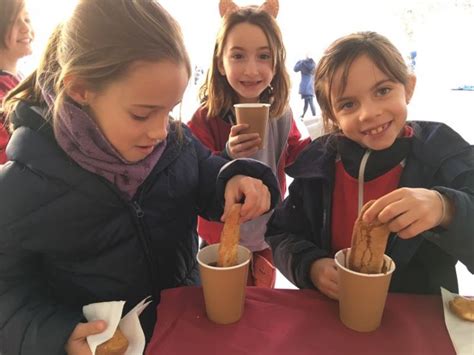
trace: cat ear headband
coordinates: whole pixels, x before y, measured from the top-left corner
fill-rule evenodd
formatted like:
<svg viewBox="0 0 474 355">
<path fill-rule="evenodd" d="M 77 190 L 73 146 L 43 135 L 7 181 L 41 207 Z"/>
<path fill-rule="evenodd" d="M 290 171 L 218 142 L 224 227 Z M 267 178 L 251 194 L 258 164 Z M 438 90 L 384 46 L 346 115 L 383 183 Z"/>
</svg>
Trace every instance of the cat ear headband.
<svg viewBox="0 0 474 355">
<path fill-rule="evenodd" d="M 278 14 L 279 8 L 279 4 L 278 0 L 268 0 L 258 7 L 258 10 L 264 11 L 271 15 L 272 17 L 276 18 Z M 221 17 L 223 17 L 228 14 L 236 11 L 241 8 L 231 0 L 220 0 L 219 5 L 219 9 Z"/>
</svg>

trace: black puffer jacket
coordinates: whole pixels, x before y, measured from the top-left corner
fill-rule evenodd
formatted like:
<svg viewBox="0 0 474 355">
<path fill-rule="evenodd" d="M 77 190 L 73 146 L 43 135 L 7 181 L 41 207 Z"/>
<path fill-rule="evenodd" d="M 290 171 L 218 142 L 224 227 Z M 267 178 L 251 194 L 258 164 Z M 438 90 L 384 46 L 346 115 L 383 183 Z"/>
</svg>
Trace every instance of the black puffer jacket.
<svg viewBox="0 0 474 355">
<path fill-rule="evenodd" d="M 153 295 L 154 301 L 140 317 L 148 340 L 155 322 L 155 311 L 161 289 L 197 283 L 199 278 L 195 257 L 198 247 L 196 228 L 197 214 L 216 220 L 222 213 L 224 184 L 232 176 L 239 173 L 262 178 L 271 189 L 273 205 L 278 201 L 278 185 L 270 169 L 256 161 L 238 160 L 230 163 L 219 173 L 227 161 L 220 157 L 211 155 L 185 128 L 182 143 L 178 143 L 176 132 L 170 132 L 165 152 L 152 172 L 131 202 L 124 200 L 114 186 L 104 179 L 81 168 L 66 156 L 56 143 L 50 126 L 26 104 L 20 104 L 14 115 L 15 131 L 6 151 L 12 161 L 0 167 L 0 354 L 64 354 L 64 345 L 74 327 L 82 318 L 82 306 L 90 303 L 114 300 L 126 300 L 124 314 L 146 296 Z"/>
</svg>

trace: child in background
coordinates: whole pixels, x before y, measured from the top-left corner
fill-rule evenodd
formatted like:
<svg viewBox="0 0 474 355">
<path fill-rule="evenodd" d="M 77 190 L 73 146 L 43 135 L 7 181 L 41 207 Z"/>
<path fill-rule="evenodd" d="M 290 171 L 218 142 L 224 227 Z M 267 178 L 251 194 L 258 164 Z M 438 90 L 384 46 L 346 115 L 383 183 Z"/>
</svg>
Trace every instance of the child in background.
<svg viewBox="0 0 474 355">
<path fill-rule="evenodd" d="M 222 19 L 221 27 L 217 37 L 212 63 L 207 75 L 206 81 L 201 88 L 200 97 L 202 105 L 194 114 L 189 125 L 194 134 L 210 149 L 216 154 L 228 159 L 248 157 L 261 161 L 271 167 L 279 182 L 281 195 L 284 196 L 286 188 L 284 168 L 290 164 L 310 139 L 302 139 L 288 107 L 289 77 L 285 67 L 285 51 L 280 30 L 275 20 L 278 10 L 278 1 L 268 1 L 260 7 L 252 6 L 240 8 L 231 1 L 221 1 L 220 8 Z M 253 267 L 254 279 L 251 283 L 260 286 L 273 287 L 275 276 L 270 250 L 264 240 L 264 234 L 270 213 L 241 226 L 241 243 L 254 253 L 254 263 L 261 263 L 261 267 Z M 258 149 L 261 139 L 258 134 L 245 134 L 241 133 L 248 125 L 236 124 L 233 104 L 258 102 L 271 103 L 266 143 L 263 149 Z M 198 232 L 205 242 L 210 244 L 219 242 L 223 224 L 199 219 Z M 264 276 L 255 274 L 256 270 L 268 270 Z"/>
<path fill-rule="evenodd" d="M 266 238 L 272 249 L 277 267 L 299 288 L 316 288 L 331 298 L 338 299 L 338 275 L 333 257 L 336 252 L 351 245 L 352 228 L 361 206 L 369 200 L 377 200 L 362 216 L 366 222 L 377 220 L 388 225 L 391 233 L 385 253 L 395 260 L 396 268 L 391 281 L 390 291 L 411 293 L 440 294 L 440 285 L 454 292 L 458 290 L 455 265 L 458 260 L 465 264 L 470 271 L 474 272 L 474 149 L 455 132 L 443 123 L 420 121 L 407 121 L 407 106 L 414 92 L 416 78 L 409 70 L 400 53 L 388 39 L 374 32 L 363 32 L 346 36 L 336 41 L 327 49 L 316 70 L 316 95 L 327 129 L 333 132 L 314 140 L 287 171 L 294 179 L 288 197 L 280 207 L 276 209 L 268 226 Z"/>
<path fill-rule="evenodd" d="M 258 162 L 243 159 L 232 162 L 211 154 L 179 121 L 169 120 L 169 113 L 181 100 L 191 73 L 190 63 L 178 25 L 158 3 L 152 0 L 80 0 L 70 19 L 57 29 L 51 38 L 39 68 L 6 96 L 5 104 L 8 120 L 13 132 L 7 149 L 10 160 L 0 168 L 0 354 L 60 354 L 65 350 L 70 354 L 91 354 L 85 337 L 104 331 L 106 324 L 101 320 L 84 323 L 82 307 L 90 303 L 125 300 L 124 314 L 145 297 L 152 295 L 153 301 L 140 316 L 146 339 L 150 338 L 156 320 L 155 309 L 162 289 L 196 284 L 199 280 L 196 256 L 198 248 L 197 215 L 217 220 L 224 219 L 231 205 L 245 198 L 241 213 L 243 222 L 268 211 L 279 200 L 278 185 L 270 169 Z M 270 191 L 261 181 L 249 176 L 257 176 L 271 187 Z"/>
<path fill-rule="evenodd" d="M 30 18 L 24 0 L 0 0 L 0 110 L 2 105 L 2 101 L 7 92 L 14 88 L 18 84 L 20 80 L 17 69 L 17 64 L 19 59 L 32 53 L 31 43 L 34 38 L 34 33 L 30 22 Z M 6 159 L 5 149 L 9 139 L 9 135 L 4 123 L 4 118 L 0 111 L 0 164 L 6 163 Z"/>
</svg>

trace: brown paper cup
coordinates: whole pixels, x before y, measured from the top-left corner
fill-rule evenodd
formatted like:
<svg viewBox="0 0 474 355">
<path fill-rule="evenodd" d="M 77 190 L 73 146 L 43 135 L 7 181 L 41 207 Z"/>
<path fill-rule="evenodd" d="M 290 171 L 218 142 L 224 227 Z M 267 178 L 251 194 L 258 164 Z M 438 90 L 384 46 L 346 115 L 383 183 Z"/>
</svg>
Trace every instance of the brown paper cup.
<svg viewBox="0 0 474 355">
<path fill-rule="evenodd" d="M 269 112 L 270 104 L 260 103 L 246 103 L 244 104 L 235 104 L 234 106 L 236 114 L 236 120 L 237 124 L 248 124 L 250 127 L 242 131 L 242 133 L 258 133 L 261 138 L 261 143 L 259 146 L 260 149 L 263 148 L 266 137 L 266 130 L 267 124 L 269 117 Z"/>
<path fill-rule="evenodd" d="M 335 256 L 335 261 L 337 266 L 339 279 L 339 315 L 343 324 L 352 329 L 361 332 L 370 332 L 376 330 L 380 325 L 390 282 L 392 274 L 395 269 L 395 264 L 389 256 L 384 255 L 384 263 L 387 269 L 387 273 L 375 274 L 366 274 L 353 271 L 345 267 L 346 263 L 349 260 L 350 248 L 337 252 Z"/>
<path fill-rule="evenodd" d="M 214 244 L 201 249 L 197 254 L 204 297 L 207 316 L 212 321 L 219 324 L 228 324 L 236 322 L 240 319 L 243 313 L 245 298 L 245 289 L 247 281 L 250 260 L 252 254 L 248 249 L 242 246 L 238 245 L 238 265 L 230 267 L 220 267 L 208 265 L 217 263 L 219 244 Z"/>
</svg>

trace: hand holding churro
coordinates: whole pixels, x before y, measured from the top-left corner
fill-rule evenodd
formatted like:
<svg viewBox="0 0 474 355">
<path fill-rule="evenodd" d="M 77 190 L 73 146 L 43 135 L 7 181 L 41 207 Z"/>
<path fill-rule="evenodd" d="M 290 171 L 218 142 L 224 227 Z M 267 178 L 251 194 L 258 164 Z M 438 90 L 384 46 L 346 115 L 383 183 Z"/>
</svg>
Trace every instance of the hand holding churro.
<svg viewBox="0 0 474 355">
<path fill-rule="evenodd" d="M 269 189 L 261 180 L 253 178 L 249 176 L 240 175 L 236 175 L 227 181 L 225 188 L 224 197 L 225 200 L 224 213 L 221 218 L 222 223 L 226 221 L 232 205 L 243 202 L 240 214 L 240 222 L 243 223 L 258 217 L 267 212 L 268 212 L 271 206 L 271 195 Z"/>
<path fill-rule="evenodd" d="M 221 236 L 219 249 L 218 253 L 219 253 L 218 257 L 217 266 L 224 267 L 233 266 L 237 264 L 237 247 L 239 243 L 240 237 L 240 213 L 242 205 L 240 204 L 234 204 L 231 208 L 230 212 L 227 216 L 224 225 Z"/>
</svg>

